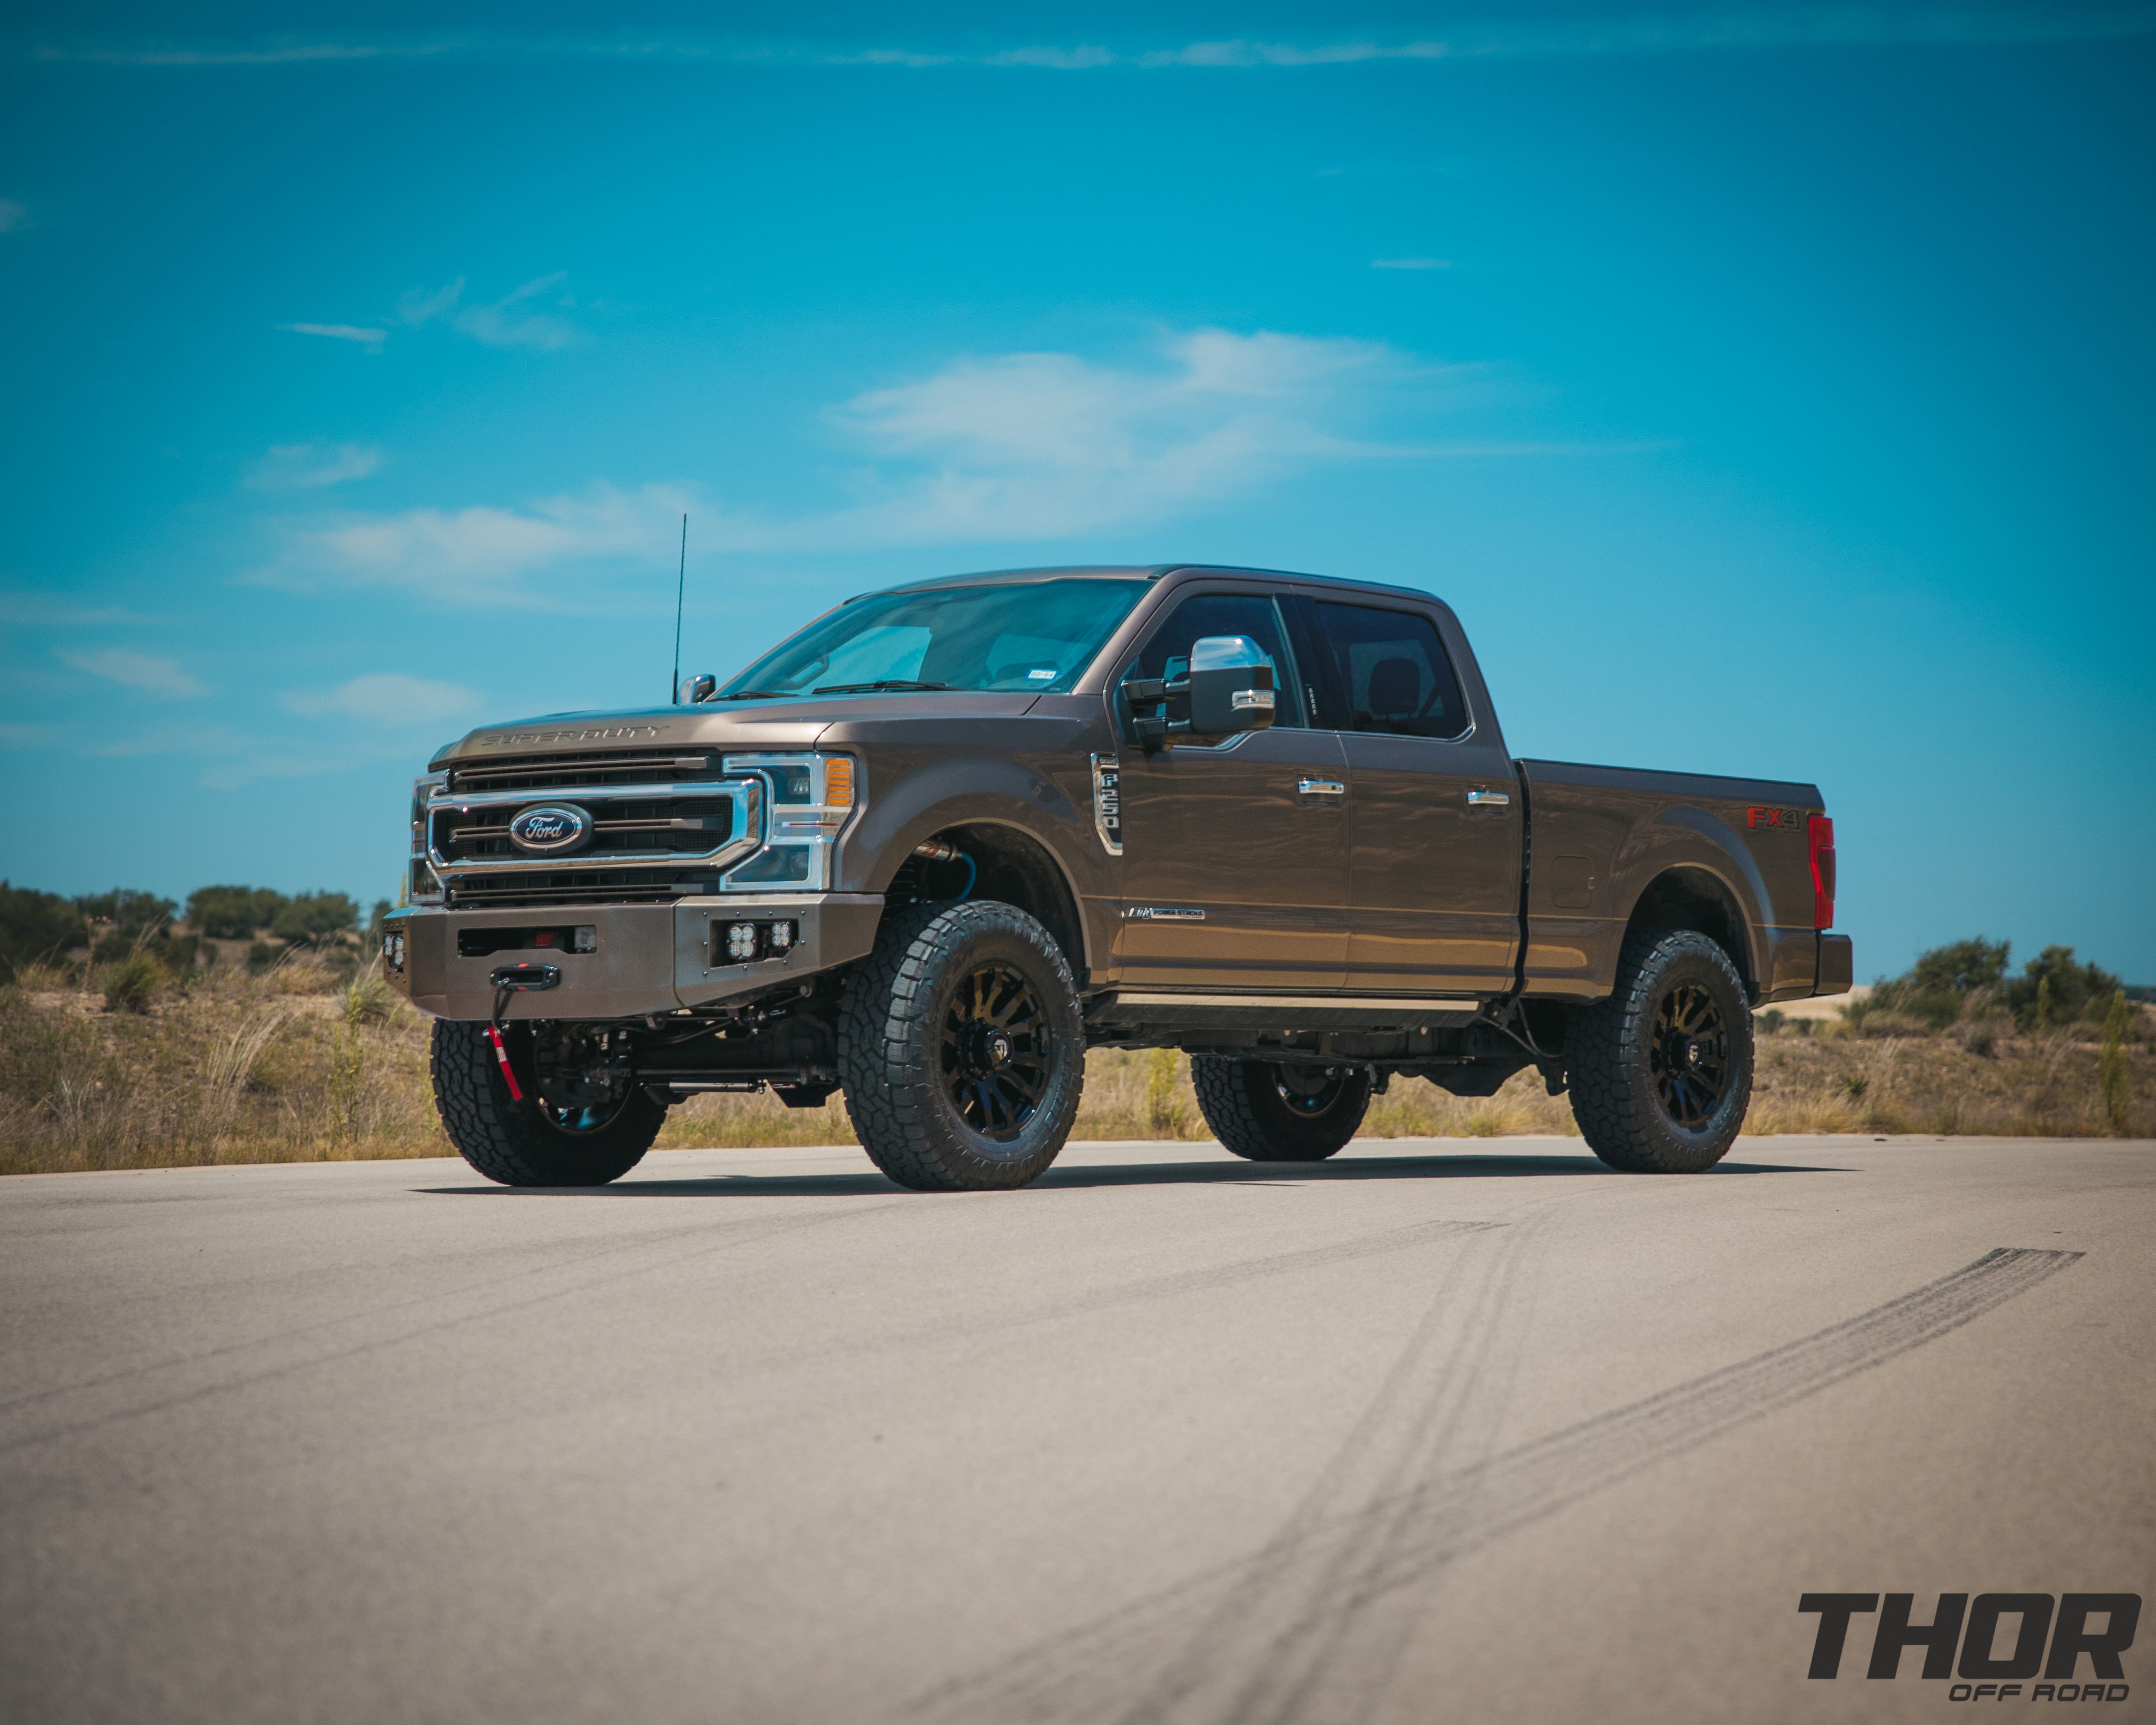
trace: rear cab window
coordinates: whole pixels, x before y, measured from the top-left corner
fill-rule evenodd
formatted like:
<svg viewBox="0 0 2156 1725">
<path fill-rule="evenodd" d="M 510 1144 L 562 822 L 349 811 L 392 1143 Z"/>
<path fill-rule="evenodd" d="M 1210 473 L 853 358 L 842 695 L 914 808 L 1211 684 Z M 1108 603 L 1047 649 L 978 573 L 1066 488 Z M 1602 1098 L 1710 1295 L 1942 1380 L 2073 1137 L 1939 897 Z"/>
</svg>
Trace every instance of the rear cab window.
<svg viewBox="0 0 2156 1725">
<path fill-rule="evenodd" d="M 1319 696 L 1322 721 L 1329 728 L 1452 741 L 1465 736 L 1471 726 L 1457 675 L 1433 622 L 1425 614 L 1322 599 L 1304 601 L 1304 616 L 1327 674 L 1326 691 Z"/>
</svg>

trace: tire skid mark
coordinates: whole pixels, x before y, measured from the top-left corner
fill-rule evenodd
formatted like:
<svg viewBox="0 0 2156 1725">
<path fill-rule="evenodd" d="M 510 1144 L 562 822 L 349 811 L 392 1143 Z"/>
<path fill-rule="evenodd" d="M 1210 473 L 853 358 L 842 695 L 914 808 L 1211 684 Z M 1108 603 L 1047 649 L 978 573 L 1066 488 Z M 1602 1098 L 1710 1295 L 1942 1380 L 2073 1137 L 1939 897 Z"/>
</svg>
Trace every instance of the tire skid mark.
<svg viewBox="0 0 2156 1725">
<path fill-rule="evenodd" d="M 1320 1483 L 1268 1548 L 1273 1553 L 1186 1644 L 1168 1671 L 1122 1716 L 1127 1725 L 1148 1725 L 1179 1717 L 1225 1718 L 1260 1725 L 1300 1717 L 1312 1694 L 1325 1693 L 1327 1717 L 1363 1717 L 1386 1686 L 1414 1626 L 1404 1589 L 1390 1589 L 1382 1603 L 1372 1598 L 1369 1582 L 1404 1536 L 1400 1517 L 1371 1518 L 1378 1506 L 1409 1502 L 1414 1485 L 1448 1468 L 1456 1471 L 1486 1455 L 1508 1398 L 1527 1312 L 1517 1288 L 1520 1267 L 1543 1218 L 1536 1214 L 1508 1236 L 1459 1263 L 1442 1284 L 1357 1428 L 1321 1475 Z M 1343 1519 L 1370 1528 L 1365 1543 L 1315 1540 L 1312 1561 L 1300 1560 L 1301 1538 Z"/>
<path fill-rule="evenodd" d="M 1635 1475 L 1924 1347 L 2026 1292 L 2079 1260 L 2082 1252 L 2000 1247 L 1933 1281 L 1843 1322 L 1505 1451 L 1432 1476 L 1341 1516 L 1314 1511 L 1336 1496 L 1322 1481 L 1271 1541 L 1253 1555 L 1212 1567 L 916 1699 L 909 1711 L 944 1717 L 1054 1722 L 1115 1717 L 1135 1725 L 1291 1721 L 1354 1715 L 1317 1697 L 1325 1676 L 1375 1603 L 1431 1579 L 1455 1560 Z M 1288 1624 L 1276 1651 L 1250 1654 L 1260 1668 L 1245 1685 L 1225 1692 L 1205 1681 L 1231 1643 L 1212 1631 L 1234 1620 L 1238 1605 L 1289 1586 L 1287 1571 L 1307 1577 L 1302 1596 L 1317 1602 L 1310 1621 Z M 1368 1681 L 1380 1692 L 1404 1641 L 1394 1645 Z M 1389 1380 L 1365 1419 L 1376 1418 L 1395 1389 Z M 1252 1630 L 1281 1634 L 1282 1625 L 1267 1618 Z M 1327 1599 L 1322 1589 L 1343 1578 L 1348 1584 Z M 1132 1675 L 1155 1673 L 1134 1696 Z M 1361 1430 L 1341 1451 L 1352 1459 Z M 1484 1267 L 1487 1286 L 1506 1286 Z M 1419 1355 L 1412 1342 L 1401 1366 Z"/>
</svg>

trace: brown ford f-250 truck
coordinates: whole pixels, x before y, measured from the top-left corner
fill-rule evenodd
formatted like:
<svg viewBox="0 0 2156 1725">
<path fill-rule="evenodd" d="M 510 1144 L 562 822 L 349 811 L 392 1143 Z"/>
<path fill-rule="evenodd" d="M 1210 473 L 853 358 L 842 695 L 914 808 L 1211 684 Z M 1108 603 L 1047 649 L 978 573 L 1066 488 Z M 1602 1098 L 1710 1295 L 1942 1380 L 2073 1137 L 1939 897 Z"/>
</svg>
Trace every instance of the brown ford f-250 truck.
<svg viewBox="0 0 2156 1725">
<path fill-rule="evenodd" d="M 772 1089 L 791 1106 L 815 1106 L 839 1089 L 870 1158 L 896 1182 L 924 1189 L 1014 1188 L 1041 1174 L 1066 1140 L 1091 1046 L 1187 1050 L 1204 1115 L 1229 1150 L 1260 1161 L 1323 1158 L 1349 1142 L 1373 1095 L 1400 1076 L 1483 1096 L 1529 1065 L 1572 1102 L 1588 1144 L 1617 1169 L 1690 1173 L 1715 1163 L 1741 1127 L 1752 1088 L 1753 1006 L 1847 988 L 1853 955 L 1833 922 L 1833 830 L 1814 786 L 1512 759 L 1466 638 L 1447 606 L 1415 590 L 1224 567 L 1006 571 L 931 581 L 855 598 L 814 621 L 721 688 L 698 676 L 670 707 L 490 725 L 443 749 L 413 790 L 409 896 L 383 937 L 386 972 L 434 1024 L 433 1081 L 449 1136 L 479 1172 L 510 1184 L 597 1184 L 622 1175 L 652 1142 L 670 1102 L 697 1091 Z"/>
</svg>

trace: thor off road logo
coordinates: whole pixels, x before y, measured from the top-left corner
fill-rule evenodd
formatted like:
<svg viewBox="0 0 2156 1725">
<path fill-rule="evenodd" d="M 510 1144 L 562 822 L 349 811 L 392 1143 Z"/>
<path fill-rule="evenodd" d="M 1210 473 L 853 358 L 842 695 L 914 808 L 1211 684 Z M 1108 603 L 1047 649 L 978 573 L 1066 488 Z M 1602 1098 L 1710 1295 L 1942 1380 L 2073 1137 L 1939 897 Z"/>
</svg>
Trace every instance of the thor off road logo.
<svg viewBox="0 0 2156 1725">
<path fill-rule="evenodd" d="M 1934 1680 L 1961 1677 L 1946 1692 L 1948 1701 L 2118 1702 L 2129 1698 L 2121 1657 L 2133 1644 L 2143 1600 L 2138 1594 L 1941 1594 L 1928 1623 L 1912 1623 L 1912 1594 L 1806 1594 L 1800 1596 L 1799 1612 L 1820 1616 L 1808 1675 L 1812 1679 L 1836 1679 L 1854 1616 L 1877 1613 L 1866 1677 L 1892 1680 L 1899 1675 L 1905 1649 L 1922 1649 L 1922 1678 Z"/>
</svg>

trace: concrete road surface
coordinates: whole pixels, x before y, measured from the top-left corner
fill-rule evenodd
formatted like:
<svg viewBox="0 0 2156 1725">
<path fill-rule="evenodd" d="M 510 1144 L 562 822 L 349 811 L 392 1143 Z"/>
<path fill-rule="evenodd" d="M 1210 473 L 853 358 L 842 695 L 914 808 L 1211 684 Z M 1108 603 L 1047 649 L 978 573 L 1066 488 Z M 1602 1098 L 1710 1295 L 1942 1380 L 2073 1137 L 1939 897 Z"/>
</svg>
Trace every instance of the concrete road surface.
<svg viewBox="0 0 2156 1725">
<path fill-rule="evenodd" d="M 2156 1144 L 1767 1137 L 1697 1178 L 1620 1178 L 1563 1140 L 1362 1142 L 1329 1164 L 1263 1169 L 1203 1145 L 1083 1145 L 1024 1193 L 918 1197 L 889 1186 L 850 1149 L 666 1153 L 598 1193 L 504 1191 L 449 1162 L 289 1166 L 36 1178 L 0 1183 L 0 1719 L 243 1725 L 721 1722 L 982 1722 L 1874 1721 L 1964 1717 L 1912 1650 L 1893 1681 L 1865 1676 L 1876 1616 L 1856 1617 L 1837 1679 L 1807 1678 L 1820 1617 L 1799 1611 L 1804 1593 L 1912 1594 L 1922 1622 L 1942 1593 L 2156 1592 Z M 2156 1718 L 2156 1616 L 2123 1661 L 2128 1692 L 2071 1717 Z"/>
</svg>

